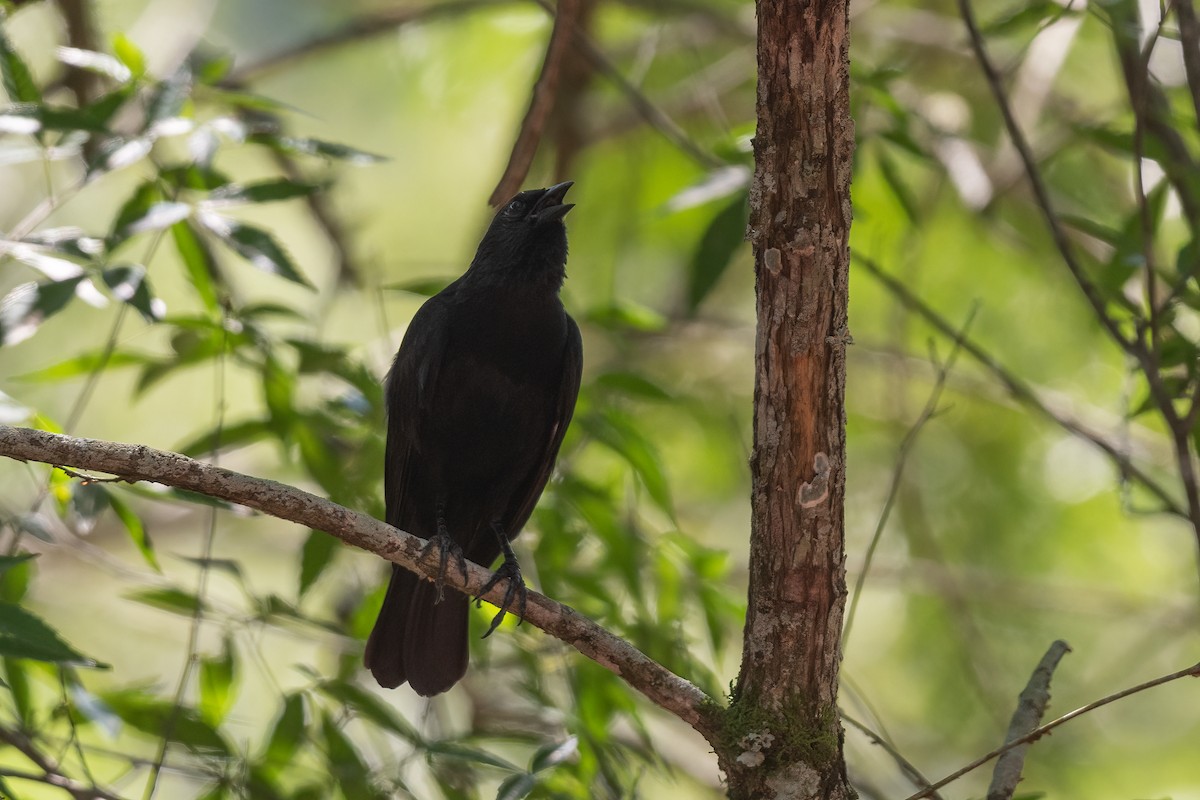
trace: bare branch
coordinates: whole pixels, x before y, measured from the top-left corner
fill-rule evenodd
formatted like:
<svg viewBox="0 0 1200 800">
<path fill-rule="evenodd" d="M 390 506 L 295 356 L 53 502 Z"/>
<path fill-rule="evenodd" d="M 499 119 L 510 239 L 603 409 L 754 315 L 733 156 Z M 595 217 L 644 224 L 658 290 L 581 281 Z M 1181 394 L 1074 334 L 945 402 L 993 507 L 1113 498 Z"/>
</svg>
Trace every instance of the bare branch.
<svg viewBox="0 0 1200 800">
<path fill-rule="evenodd" d="M 519 191 L 526 178 L 556 100 L 560 75 L 575 42 L 577 24 L 582 0 L 559 0 L 554 18 L 554 22 L 540 74 L 533 88 L 530 104 L 523 119 L 505 170 L 488 201 L 493 206 L 499 206 Z"/>
<path fill-rule="evenodd" d="M 1197 20 L 1196 13 L 1192 0 L 1175 0 L 1174 5 L 1178 21 L 1180 38 L 1182 46 L 1182 55 L 1188 84 L 1197 121 L 1200 125 L 1200 24 Z"/>
<path fill-rule="evenodd" d="M 1039 663 L 1025 688 L 1021 693 L 1009 727 L 1006 742 L 1012 742 L 1034 729 L 1044 716 L 1050 697 L 1050 682 L 1054 671 L 1062 657 L 1072 649 L 1064 641 L 1056 640 L 1050 647 Z M 1010 800 L 1020 780 L 1028 744 L 1023 744 L 1002 754 L 997 762 L 986 800 Z"/>
<path fill-rule="evenodd" d="M 970 339 L 963 339 L 962 349 L 988 370 L 1004 387 L 1015 400 L 1036 410 L 1068 432 L 1090 442 L 1103 452 L 1118 468 L 1122 477 L 1136 481 L 1162 503 L 1165 511 L 1187 519 L 1188 513 L 1165 488 L 1133 462 L 1130 456 L 1100 434 L 1090 429 L 1080 422 L 1048 406 L 1028 384 L 1003 366 L 991 355 Z M 856 260 L 904 305 L 924 318 L 930 325 L 949 338 L 955 338 L 958 333 L 953 325 L 914 294 L 904 285 L 886 272 L 875 262 L 856 253 Z"/>
<path fill-rule="evenodd" d="M 941 795 L 933 789 L 930 781 L 890 743 L 863 723 L 847 715 L 844 710 L 839 709 L 839 715 L 844 722 L 857 729 L 871 740 L 873 744 L 882 748 L 897 764 L 906 777 L 918 787 L 930 791 L 929 797 L 933 800 L 942 800 Z"/>
<path fill-rule="evenodd" d="M 0 456 L 109 473 L 130 482 L 149 481 L 188 490 L 241 505 L 330 534 L 355 547 L 368 550 L 431 581 L 437 574 L 437 553 L 421 558 L 424 541 L 375 519 L 285 484 L 244 475 L 150 447 L 65 436 L 23 428 L 0 425 Z M 693 684 L 666 669 L 627 642 L 570 608 L 533 591 L 529 593 L 525 620 L 571 646 L 613 672 L 660 707 L 688 723 L 712 743 L 716 738 L 716 702 Z M 466 581 L 455 569 L 444 577 L 447 587 L 475 596 L 492 575 L 487 569 L 469 563 Z M 504 590 L 498 586 L 482 598 L 499 604 Z"/>
<path fill-rule="evenodd" d="M 977 309 L 976 304 L 971 310 L 954 340 L 953 346 L 945 361 L 938 365 L 934 386 L 921 413 L 902 439 L 885 501 L 864 558 L 864 562 L 856 580 L 842 635 L 843 654 L 848 646 L 848 642 L 862 592 L 875 552 L 880 541 L 899 491 L 907 459 L 922 429 L 935 416 L 949 374 L 960 351 Z"/>
<path fill-rule="evenodd" d="M 701 148 L 663 111 L 636 86 L 628 80 L 617 67 L 584 32 L 576 29 L 575 43 L 597 71 L 608 79 L 623 94 L 634 109 L 649 125 L 660 133 L 681 151 L 706 169 L 725 165 L 722 161 Z M 533 0 L 548 13 L 555 13 L 547 0 Z"/>
<path fill-rule="evenodd" d="M 1097 319 L 1113 339 L 1128 352 L 1135 344 L 1127 338 L 1108 310 L 1104 299 L 1079 262 L 1063 227 L 1054 209 L 1031 149 L 1016 119 L 998 70 L 988 55 L 982 35 L 976 22 L 970 0 L 958 0 L 958 6 L 968 32 L 972 48 L 986 78 L 1005 123 L 1009 136 L 1023 163 L 1038 205 L 1042 212 L 1054 242 L 1064 262 L 1092 308 Z"/>
<path fill-rule="evenodd" d="M 1028 743 L 1035 741 L 1061 725 L 1089 712 L 1124 698 L 1184 677 L 1200 677 L 1200 662 L 1189 667 L 1137 685 L 1107 696 L 1068 713 L 984 755 L 960 769 L 935 783 L 929 788 L 910 796 L 905 800 L 917 800 L 930 796 L 932 792 L 945 786 L 1002 754 Z"/>
<path fill-rule="evenodd" d="M 32 740 L 20 732 L 0 726 L 0 742 L 9 745 L 20 752 L 43 773 L 39 775 L 5 769 L 0 771 L 0 775 L 26 780 L 34 781 L 59 788 L 77 800 L 121 800 L 121 798 L 95 786 L 89 786 L 66 777 L 59 770 L 59 765 L 39 750 Z"/>
<path fill-rule="evenodd" d="M 344 26 L 325 35 L 305 41 L 248 65 L 234 69 L 226 78 L 227 82 L 237 83 L 255 80 L 307 57 L 361 40 L 383 35 L 407 24 L 454 16 L 483 9 L 512 5 L 513 0 L 446 0 L 418 7 L 402 6 L 356 17 Z"/>
</svg>

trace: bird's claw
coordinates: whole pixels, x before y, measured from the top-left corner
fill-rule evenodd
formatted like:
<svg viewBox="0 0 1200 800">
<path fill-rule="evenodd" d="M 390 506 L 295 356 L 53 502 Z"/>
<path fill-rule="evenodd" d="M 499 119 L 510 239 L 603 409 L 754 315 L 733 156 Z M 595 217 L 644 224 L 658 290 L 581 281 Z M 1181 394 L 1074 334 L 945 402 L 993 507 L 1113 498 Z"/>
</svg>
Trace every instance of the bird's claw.
<svg viewBox="0 0 1200 800">
<path fill-rule="evenodd" d="M 524 620 L 528 591 L 523 580 L 519 565 L 515 558 L 506 558 L 487 583 L 482 587 L 476 600 L 477 606 L 482 604 L 482 597 L 503 580 L 508 580 L 508 586 L 499 607 L 499 612 L 493 619 L 488 629 L 482 638 L 487 638 L 498 628 L 511 607 L 514 599 L 518 599 L 518 612 L 519 620 L 518 625 Z"/>
<path fill-rule="evenodd" d="M 465 583 L 468 575 L 466 560 L 461 546 L 443 532 L 440 532 L 426 542 L 420 553 L 421 558 L 425 558 L 433 547 L 437 546 L 439 550 L 439 567 L 437 577 L 434 582 L 437 589 L 437 597 L 435 602 L 440 603 L 444 596 L 444 583 L 450 557 L 453 556 Z"/>
</svg>

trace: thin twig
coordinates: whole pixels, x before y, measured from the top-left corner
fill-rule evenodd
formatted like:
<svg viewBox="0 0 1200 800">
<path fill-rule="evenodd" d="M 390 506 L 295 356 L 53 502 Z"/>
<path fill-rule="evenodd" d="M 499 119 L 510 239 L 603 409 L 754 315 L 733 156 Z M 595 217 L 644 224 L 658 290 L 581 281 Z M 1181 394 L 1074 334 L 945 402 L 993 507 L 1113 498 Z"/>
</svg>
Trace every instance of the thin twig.
<svg viewBox="0 0 1200 800">
<path fill-rule="evenodd" d="M 519 191 L 527 176 L 557 97 L 559 80 L 565 62 L 573 50 L 582 0 L 559 0 L 541 71 L 533 89 L 529 107 L 523 119 L 506 167 L 489 200 L 491 206 L 499 206 Z"/>
<path fill-rule="evenodd" d="M 970 38 L 972 48 L 985 76 L 1004 121 L 1010 138 L 1023 163 L 1038 205 L 1042 212 L 1054 242 L 1064 262 L 1092 308 L 1097 319 L 1115 341 L 1128 351 L 1133 344 L 1120 329 L 1118 324 L 1108 311 L 1104 298 L 1088 277 L 1076 257 L 1070 242 L 1053 206 L 1031 149 L 1015 117 L 1000 75 L 987 53 L 983 38 L 975 19 L 970 0 L 958 0 L 959 9 Z"/>
<path fill-rule="evenodd" d="M 364 39 L 384 35 L 408 24 L 455 16 L 489 8 L 497 8 L 513 4 L 516 0 L 446 0 L 416 7 L 396 7 L 356 17 L 344 26 L 327 34 L 303 42 L 231 71 L 224 80 L 231 85 L 259 79 L 296 61 Z"/>
<path fill-rule="evenodd" d="M 89 787 L 65 776 L 59 770 L 59 765 L 42 753 L 30 738 L 19 732 L 0 726 L 0 741 L 18 750 L 43 773 L 41 776 L 5 770 L 1 773 L 10 777 L 32 780 L 59 788 L 77 800 L 121 800 L 120 797 L 97 787 Z"/>
<path fill-rule="evenodd" d="M 203 623 L 209 572 L 219 517 L 215 506 L 208 509 L 208 525 L 201 553 L 195 593 L 196 601 L 190 621 L 184 666 L 181 671 L 172 703 L 172 708 L 162 732 L 159 747 L 144 790 L 143 800 L 151 800 L 154 796 L 175 728 L 182 712 L 184 697 L 198 658 L 197 652 L 201 627 Z M 216 361 L 214 400 L 216 407 L 216 416 L 212 447 L 214 465 L 219 463 L 220 447 L 225 421 L 226 403 L 225 390 L 226 356 L 228 352 L 227 320 L 223 320 L 221 352 Z"/>
<path fill-rule="evenodd" d="M 639 115 L 678 149 L 705 168 L 714 169 L 727 164 L 697 145 L 677 123 L 643 93 L 640 89 L 627 79 L 619 69 L 584 32 L 578 31 L 575 40 L 584 55 L 598 72 L 606 77 L 621 92 Z M 533 0 L 549 13 L 554 13 L 547 0 Z"/>
<path fill-rule="evenodd" d="M 919 788 L 930 792 L 927 796 L 935 800 L 943 800 L 926 777 L 893 746 L 884 738 L 859 721 L 845 713 L 845 711 L 839 708 L 839 714 L 841 719 L 864 734 L 876 745 L 882 748 L 895 761 L 907 778 Z"/>
<path fill-rule="evenodd" d="M 1035 669 L 1020 696 L 1009 726 L 1006 742 L 1012 742 L 1034 729 L 1043 718 L 1050 699 L 1050 683 L 1053 673 L 1062 657 L 1072 649 L 1064 641 L 1056 640 L 1052 644 Z M 1011 800 L 1021 777 L 1028 743 L 1014 748 L 1002 754 L 997 761 L 986 800 Z"/>
<path fill-rule="evenodd" d="M 326 532 L 354 546 L 365 549 L 432 581 L 438 574 L 436 553 L 424 554 L 425 541 L 368 516 L 288 485 L 244 475 L 150 447 L 78 438 L 0 424 L 0 456 L 104 472 L 121 477 L 130 482 L 149 481 L 188 490 L 258 510 L 273 516 Z M 617 675 L 656 704 L 686 722 L 712 742 L 718 741 L 718 704 L 701 689 L 662 666 L 625 641 L 570 608 L 530 590 L 524 620 L 568 644 Z M 488 569 L 469 563 L 466 579 L 456 570 L 444 577 L 446 586 L 475 596 L 492 576 Z M 495 587 L 482 598 L 498 604 L 503 600 L 504 587 Z"/>
<path fill-rule="evenodd" d="M 1184 518 L 1188 517 L 1187 511 L 1153 478 L 1135 464 L 1128 455 L 1101 435 L 1091 430 L 1078 421 L 1051 408 L 1039 398 L 1037 393 L 1019 377 L 1001 365 L 996 358 L 969 339 L 963 339 L 962 349 L 988 370 L 1004 387 L 1015 400 L 1036 410 L 1068 432 L 1090 442 L 1104 453 L 1117 467 L 1122 477 L 1136 481 L 1162 503 L 1165 511 Z M 886 272 L 873 260 L 852 252 L 852 257 L 902 303 L 925 319 L 929 324 L 949 338 L 957 337 L 957 331 L 951 323 L 925 303 L 900 282 Z"/>
<path fill-rule="evenodd" d="M 979 305 L 974 303 L 954 340 L 952 347 L 945 361 L 938 366 L 934 384 L 923 410 L 904 436 L 900 444 L 887 495 L 871 540 L 866 551 L 863 564 L 856 580 L 842 635 L 842 649 L 845 653 L 864 585 L 876 550 L 899 492 L 905 466 L 918 436 L 927 423 L 936 415 L 947 378 L 961 350 Z"/>
<path fill-rule="evenodd" d="M 1197 124 L 1200 124 L 1200 27 L 1192 0 L 1175 0 L 1174 5 L 1179 26 L 1179 33 L 1182 49 L 1182 57 Z"/>
<path fill-rule="evenodd" d="M 910 796 L 905 800 L 918 800 L 929 796 L 932 791 L 939 789 L 997 757 L 1024 744 L 1035 741 L 1056 728 L 1084 714 L 1124 698 L 1184 677 L 1200 677 L 1200 662 L 1189 667 L 1137 685 L 1107 696 L 1072 711 L 986 754 L 933 784 L 929 788 Z"/>
</svg>

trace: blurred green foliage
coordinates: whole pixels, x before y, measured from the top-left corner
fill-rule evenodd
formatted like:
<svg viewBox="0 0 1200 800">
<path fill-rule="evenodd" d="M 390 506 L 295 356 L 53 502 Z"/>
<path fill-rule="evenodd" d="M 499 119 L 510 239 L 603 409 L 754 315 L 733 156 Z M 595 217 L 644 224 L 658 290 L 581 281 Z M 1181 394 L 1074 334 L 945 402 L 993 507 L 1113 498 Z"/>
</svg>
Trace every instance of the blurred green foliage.
<svg viewBox="0 0 1200 800">
<path fill-rule="evenodd" d="M 54 4 L 28 5 L 0 20 L 0 60 L 8 103 L 0 110 L 0 391 L 0 420 L 162 447 L 307 487 L 378 517 L 383 439 L 381 379 L 411 312 L 467 265 L 540 62 L 550 21 L 537 5 L 443 1 L 428 6 L 275 1 L 173 5 L 128 1 L 84 5 L 99 33 L 97 51 L 73 49 Z M 1056 677 L 1054 714 L 1197 659 L 1195 530 L 1046 412 L 1078 422 L 1126 454 L 1183 509 L 1177 464 L 1142 371 L 1105 336 L 1058 257 L 951 3 L 885 2 L 856 9 L 851 98 L 857 129 L 847 525 L 851 578 L 858 576 L 898 461 L 897 448 L 929 395 L 952 338 L 901 302 L 864 264 L 893 276 L 954 330 L 979 303 L 970 336 L 990 361 L 959 357 L 938 412 L 914 439 L 847 644 L 843 704 L 933 779 L 1000 743 L 1017 691 L 1053 638 L 1075 647 Z M 227 798 L 717 797 L 722 792 L 711 755 L 699 736 L 648 706 L 614 674 L 515 623 L 474 651 L 467 681 L 431 705 L 364 681 L 360 648 L 382 598 L 386 565 L 332 539 L 175 490 L 75 480 L 60 471 L 2 463 L 0 565 L 0 794 L 20 798 L 62 795 L 37 781 L 38 751 L 70 779 L 124 796 Z M 718 0 L 653 5 L 628 0 L 593 7 L 589 31 L 619 83 L 601 68 L 569 87 L 528 183 L 576 178 L 567 303 L 585 329 L 586 379 L 558 472 L 517 548 L 533 586 L 587 614 L 718 698 L 736 673 L 748 535 L 748 472 L 754 343 L 751 258 L 744 236 L 754 104 L 752 6 Z M 1145 315 L 1145 276 L 1152 268 L 1165 294 L 1158 319 L 1163 382 L 1181 403 L 1197 389 L 1196 173 L 1200 142 L 1172 22 L 1161 28 L 1150 63 L 1164 124 L 1137 132 L 1119 58 L 1138 39 L 1128 3 L 1005 2 L 980 9 L 982 28 L 1071 241 L 1112 316 L 1130 336 Z M 1184 796 L 1193 789 L 1197 720 L 1175 684 L 1074 723 L 1031 749 L 1024 785 L 1054 796 Z M 905 796 L 913 787 L 879 747 L 848 733 L 850 776 L 864 797 Z M 63 83 L 68 68 L 97 76 L 83 99 Z M 997 364 L 1031 387 L 1033 402 L 1011 397 Z M 984 775 L 956 788 L 982 796 Z M 1146 203 L 1134 188 L 1140 152 Z"/>
</svg>

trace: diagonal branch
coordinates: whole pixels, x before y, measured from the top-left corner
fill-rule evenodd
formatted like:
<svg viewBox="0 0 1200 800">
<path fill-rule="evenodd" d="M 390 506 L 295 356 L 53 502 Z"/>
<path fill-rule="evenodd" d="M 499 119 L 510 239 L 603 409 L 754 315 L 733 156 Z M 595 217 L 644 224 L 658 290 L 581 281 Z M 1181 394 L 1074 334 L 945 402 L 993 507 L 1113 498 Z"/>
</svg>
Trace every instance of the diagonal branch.
<svg viewBox="0 0 1200 800">
<path fill-rule="evenodd" d="M 287 485 L 242 474 L 146 446 L 78 438 L 0 424 L 0 454 L 14 459 L 109 473 L 131 482 L 148 481 L 188 490 L 252 508 L 272 516 L 326 532 L 351 545 L 376 554 L 427 579 L 437 576 L 437 553 L 423 560 L 421 553 L 425 541 L 361 513 Z M 525 621 L 570 645 L 623 679 L 657 705 L 690 725 L 712 742 L 718 738 L 717 703 L 696 686 L 662 666 L 631 645 L 578 612 L 539 593 L 529 591 Z M 488 569 L 469 563 L 466 581 L 455 569 L 445 576 L 445 584 L 458 591 L 476 596 L 491 576 Z M 481 597 L 498 604 L 503 597 L 503 589 L 498 587 Z"/>
<path fill-rule="evenodd" d="M 1124 698 L 1184 677 L 1200 677 L 1200 662 L 1189 667 L 1148 681 L 1107 696 L 1081 707 L 1031 731 L 982 756 L 932 785 L 924 790 L 910 796 L 905 800 L 918 800 L 929 796 L 936 791 L 995 758 L 1026 744 L 1036 741 L 1056 728 L 1084 714 Z"/>
<path fill-rule="evenodd" d="M 1178 21 L 1183 60 L 1194 111 L 1199 125 L 1200 123 L 1200 24 L 1197 20 L 1196 13 L 1192 0 L 1176 0 L 1174 5 Z"/>
<path fill-rule="evenodd" d="M 308 40 L 231 71 L 225 81 L 237 83 L 256 80 L 305 58 L 365 39 L 381 36 L 405 25 L 512 4 L 516 0 L 447 0 L 420 6 L 401 6 L 355 17 L 345 25 L 324 35 Z"/>
<path fill-rule="evenodd" d="M 6 728 L 0 727 L 0 743 L 8 745 L 19 751 L 44 774 L 40 775 L 4 770 L 1 774 L 15 778 L 43 783 L 61 789 L 76 800 L 122 800 L 119 796 L 110 793 L 95 786 L 89 786 L 70 779 L 59 771 L 59 765 L 40 751 L 33 741 L 20 732 Z"/>
<path fill-rule="evenodd" d="M 1133 462 L 1131 457 L 1099 433 L 1092 430 L 1079 421 L 1052 408 L 1043 401 L 1032 387 L 1002 365 L 990 354 L 969 338 L 962 338 L 961 348 L 990 372 L 1016 401 L 1036 410 L 1070 433 L 1090 442 L 1099 449 L 1115 464 L 1123 478 L 1135 481 L 1160 501 L 1167 512 L 1185 518 L 1189 517 L 1185 508 L 1157 481 Z M 953 325 L 872 260 L 855 253 L 857 262 L 905 306 L 919 315 L 942 334 L 955 340 L 960 334 Z"/>
<path fill-rule="evenodd" d="M 523 119 L 506 168 L 488 202 L 493 206 L 498 206 L 517 193 L 525 180 L 557 98 L 559 80 L 564 64 L 575 45 L 577 21 L 581 7 L 581 0 L 559 0 L 541 72 L 533 88 L 530 104 Z"/>
<path fill-rule="evenodd" d="M 970 0 L 958 0 L 959 9 L 967 29 L 974 54 L 982 69 L 1004 121 L 1009 136 L 1024 166 L 1037 203 L 1044 217 L 1055 245 L 1072 276 L 1092 308 L 1097 319 L 1113 339 L 1127 351 L 1132 351 L 1135 343 L 1127 338 L 1108 310 L 1104 298 L 1083 269 L 1050 200 L 1049 193 L 1039 171 L 1031 148 L 1017 121 L 999 72 L 987 53 L 982 34 L 975 19 Z"/>
</svg>

